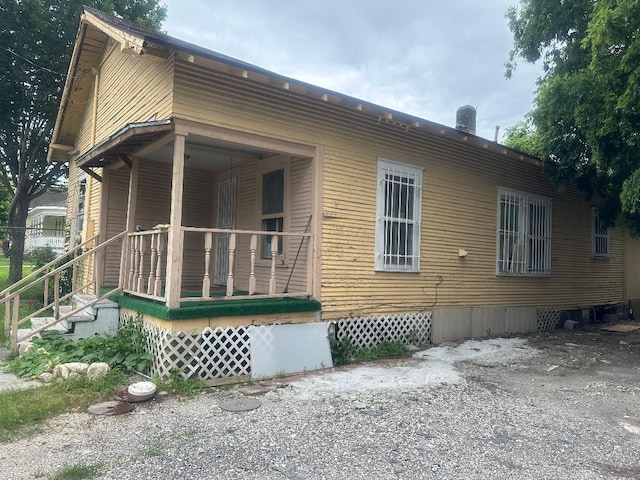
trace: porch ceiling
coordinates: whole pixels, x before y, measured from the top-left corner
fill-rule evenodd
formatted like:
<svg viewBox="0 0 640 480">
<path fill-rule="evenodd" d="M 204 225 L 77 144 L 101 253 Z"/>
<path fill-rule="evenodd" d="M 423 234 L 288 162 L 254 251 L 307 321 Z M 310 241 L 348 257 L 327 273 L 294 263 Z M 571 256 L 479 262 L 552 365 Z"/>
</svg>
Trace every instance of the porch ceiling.
<svg viewBox="0 0 640 480">
<path fill-rule="evenodd" d="M 175 126 L 171 118 L 167 120 L 129 124 L 95 146 L 90 150 L 76 159 L 77 166 L 84 168 L 107 167 L 119 161 L 124 157 L 130 157 L 165 135 L 174 131 Z M 223 170 L 260 159 L 265 159 L 280 153 L 255 147 L 228 142 L 196 135 L 188 135 L 185 147 L 186 165 L 190 167 L 211 170 Z M 171 163 L 173 159 L 173 142 L 169 142 L 144 155 L 147 158 L 164 163 Z"/>
<path fill-rule="evenodd" d="M 185 164 L 189 167 L 215 171 L 227 169 L 260 159 L 265 159 L 278 153 L 249 146 L 235 144 L 215 139 L 194 135 L 189 135 L 186 140 L 185 149 Z M 173 158 L 173 146 L 171 142 L 146 155 L 149 159 L 165 163 L 171 163 Z"/>
</svg>

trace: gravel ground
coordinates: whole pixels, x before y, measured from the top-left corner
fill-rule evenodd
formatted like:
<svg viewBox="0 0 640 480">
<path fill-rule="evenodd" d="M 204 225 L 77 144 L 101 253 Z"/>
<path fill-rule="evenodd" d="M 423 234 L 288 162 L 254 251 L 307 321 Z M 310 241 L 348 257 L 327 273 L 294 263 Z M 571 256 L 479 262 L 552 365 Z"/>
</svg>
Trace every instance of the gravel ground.
<svg viewBox="0 0 640 480">
<path fill-rule="evenodd" d="M 132 414 L 110 417 L 92 416 L 83 412 L 61 415 L 47 424 L 42 433 L 0 446 L 0 478 L 7 479 L 45 478 L 68 464 L 99 465 L 102 479 L 432 479 L 583 479 L 640 478 L 640 383 L 640 333 L 612 334 L 596 331 L 562 332 L 519 339 L 501 339 L 432 348 L 411 359 L 397 362 L 382 362 L 275 381 L 261 385 L 209 390 L 193 399 L 161 398 L 137 407 Z M 261 391 L 259 408 L 239 414 L 220 409 L 221 402 Z"/>
</svg>

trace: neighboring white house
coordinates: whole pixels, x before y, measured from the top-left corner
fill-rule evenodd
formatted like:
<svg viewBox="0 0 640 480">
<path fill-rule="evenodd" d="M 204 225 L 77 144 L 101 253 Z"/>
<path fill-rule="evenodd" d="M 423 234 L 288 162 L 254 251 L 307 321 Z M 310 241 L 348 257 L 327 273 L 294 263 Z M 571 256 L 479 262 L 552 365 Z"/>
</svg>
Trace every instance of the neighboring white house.
<svg viewBox="0 0 640 480">
<path fill-rule="evenodd" d="M 27 218 L 25 240 L 25 253 L 29 253 L 34 249 L 40 247 L 50 247 L 56 254 L 60 254 L 64 251 L 65 235 L 65 218 L 67 209 L 66 205 L 67 195 L 66 191 L 61 192 L 47 192 L 31 202 Z"/>
</svg>

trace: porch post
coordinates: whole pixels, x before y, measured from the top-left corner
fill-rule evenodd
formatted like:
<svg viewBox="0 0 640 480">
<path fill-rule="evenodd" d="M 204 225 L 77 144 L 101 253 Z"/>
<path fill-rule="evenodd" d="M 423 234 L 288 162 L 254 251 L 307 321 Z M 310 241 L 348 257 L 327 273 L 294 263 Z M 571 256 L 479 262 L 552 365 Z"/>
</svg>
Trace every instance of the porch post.
<svg viewBox="0 0 640 480">
<path fill-rule="evenodd" d="M 166 306 L 169 308 L 179 308 L 180 302 L 182 275 L 183 245 L 183 237 L 181 228 L 182 224 L 182 203 L 184 184 L 184 171 L 185 135 L 176 134 L 174 141 L 173 167 L 171 197 L 170 226 L 168 232 L 166 270 Z"/>
<path fill-rule="evenodd" d="M 126 231 L 131 232 L 135 230 L 135 217 L 137 198 L 138 185 L 139 167 L 139 158 L 133 157 L 130 173 L 127 210 Z M 125 236 L 123 240 L 120 267 L 120 282 L 119 286 L 123 288 L 131 288 L 128 282 L 129 237 Z M 102 208 L 107 208 L 104 204 Z"/>
<path fill-rule="evenodd" d="M 107 240 L 107 218 L 109 194 L 109 187 L 110 171 L 104 167 L 102 170 L 102 176 L 100 206 L 98 233 L 98 244 L 101 244 Z M 95 282 L 96 295 L 99 297 L 104 280 L 104 274 L 105 250 L 102 249 L 96 253 L 95 266 L 96 277 Z"/>
</svg>

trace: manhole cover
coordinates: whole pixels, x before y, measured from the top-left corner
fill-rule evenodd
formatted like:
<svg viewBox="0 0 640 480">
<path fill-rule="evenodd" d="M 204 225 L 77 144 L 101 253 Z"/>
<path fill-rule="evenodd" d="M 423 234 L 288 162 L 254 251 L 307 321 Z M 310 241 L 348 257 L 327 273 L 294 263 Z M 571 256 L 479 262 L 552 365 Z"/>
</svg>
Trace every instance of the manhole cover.
<svg viewBox="0 0 640 480">
<path fill-rule="evenodd" d="M 101 403 L 92 405 L 88 408 L 88 412 L 95 415 L 117 415 L 131 412 L 134 408 L 134 404 L 118 401 L 110 401 Z"/>
<path fill-rule="evenodd" d="M 245 397 L 239 398 L 226 400 L 221 403 L 220 406 L 223 410 L 234 412 L 240 412 L 253 410 L 259 407 L 261 404 L 260 400 L 252 397 Z"/>
</svg>

